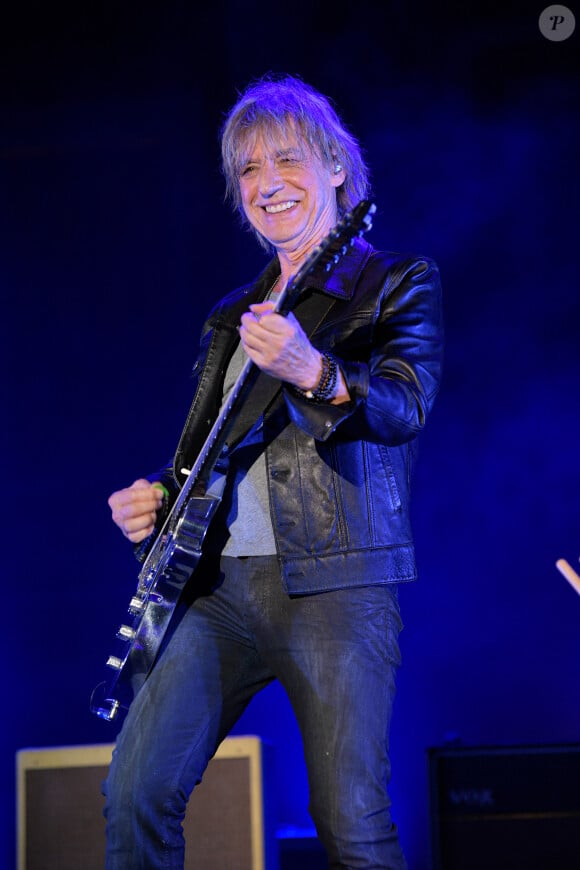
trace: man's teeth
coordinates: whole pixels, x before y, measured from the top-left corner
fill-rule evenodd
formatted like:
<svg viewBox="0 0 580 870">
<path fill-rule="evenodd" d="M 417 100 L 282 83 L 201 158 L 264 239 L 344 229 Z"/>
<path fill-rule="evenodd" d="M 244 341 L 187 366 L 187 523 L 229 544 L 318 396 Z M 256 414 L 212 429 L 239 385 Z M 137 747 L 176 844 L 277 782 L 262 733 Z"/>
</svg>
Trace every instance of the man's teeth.
<svg viewBox="0 0 580 870">
<path fill-rule="evenodd" d="M 295 203 L 295 201 L 290 201 L 282 203 L 275 205 L 271 205 L 265 206 L 266 212 L 270 214 L 274 213 L 278 213 L 287 210 L 292 207 Z"/>
</svg>

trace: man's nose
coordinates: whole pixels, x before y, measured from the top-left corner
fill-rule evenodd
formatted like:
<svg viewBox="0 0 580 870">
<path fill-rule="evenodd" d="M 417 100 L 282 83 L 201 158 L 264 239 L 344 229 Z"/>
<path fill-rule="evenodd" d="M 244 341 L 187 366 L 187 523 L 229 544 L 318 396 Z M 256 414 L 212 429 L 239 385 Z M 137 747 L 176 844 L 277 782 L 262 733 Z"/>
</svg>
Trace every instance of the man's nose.
<svg viewBox="0 0 580 870">
<path fill-rule="evenodd" d="M 277 167 L 269 162 L 265 162 L 261 168 L 259 179 L 259 188 L 261 196 L 271 196 L 283 187 L 283 181 Z"/>
</svg>

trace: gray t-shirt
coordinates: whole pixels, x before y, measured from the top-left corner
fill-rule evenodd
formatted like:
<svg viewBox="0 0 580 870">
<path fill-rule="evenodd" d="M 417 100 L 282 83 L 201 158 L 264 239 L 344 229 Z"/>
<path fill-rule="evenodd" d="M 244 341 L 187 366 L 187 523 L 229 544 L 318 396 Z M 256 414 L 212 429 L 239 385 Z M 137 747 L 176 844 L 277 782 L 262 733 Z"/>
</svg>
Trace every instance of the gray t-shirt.
<svg viewBox="0 0 580 870">
<path fill-rule="evenodd" d="M 224 556 L 247 556 L 276 555 L 275 540 L 270 515 L 263 438 L 263 428 L 259 420 L 244 441 L 242 448 L 236 451 L 236 459 L 239 464 L 233 482 L 233 496 L 226 523 L 229 533 L 229 537 L 222 551 Z M 226 400 L 246 359 L 246 355 L 240 342 L 233 355 L 225 375 L 223 401 Z"/>
</svg>

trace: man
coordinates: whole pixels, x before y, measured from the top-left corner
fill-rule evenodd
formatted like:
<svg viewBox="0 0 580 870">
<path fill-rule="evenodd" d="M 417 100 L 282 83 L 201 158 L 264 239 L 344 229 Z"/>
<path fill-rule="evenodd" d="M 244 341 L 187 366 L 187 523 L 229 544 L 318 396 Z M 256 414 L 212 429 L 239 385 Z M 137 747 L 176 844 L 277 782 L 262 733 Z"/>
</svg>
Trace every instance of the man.
<svg viewBox="0 0 580 870">
<path fill-rule="evenodd" d="M 273 299 L 345 212 L 367 194 L 368 175 L 359 147 L 325 97 L 296 78 L 256 82 L 241 96 L 224 123 L 222 142 L 223 165 L 228 192 L 261 243 L 276 254 L 259 279 L 219 302 L 203 328 L 194 399 L 172 467 L 110 496 L 113 519 L 132 543 L 140 544 L 153 533 L 175 497 L 247 355 L 279 388 L 231 453 L 226 493 L 203 546 L 205 554 L 186 591 L 179 616 L 149 677 L 133 701 L 119 738 L 107 785 L 107 868 L 183 867 L 182 819 L 190 792 L 201 779 L 208 762 L 256 692 L 277 677 L 287 692 L 300 726 L 309 778 L 310 811 L 333 868 L 404 868 L 406 864 L 390 813 L 388 735 L 399 655 L 397 584 L 416 577 L 409 517 L 409 485 L 414 445 L 438 391 L 442 342 L 440 288 L 436 266 L 428 259 L 377 252 L 360 238 L 327 276 L 314 273 L 293 312 L 285 317 L 273 311 Z"/>
</svg>

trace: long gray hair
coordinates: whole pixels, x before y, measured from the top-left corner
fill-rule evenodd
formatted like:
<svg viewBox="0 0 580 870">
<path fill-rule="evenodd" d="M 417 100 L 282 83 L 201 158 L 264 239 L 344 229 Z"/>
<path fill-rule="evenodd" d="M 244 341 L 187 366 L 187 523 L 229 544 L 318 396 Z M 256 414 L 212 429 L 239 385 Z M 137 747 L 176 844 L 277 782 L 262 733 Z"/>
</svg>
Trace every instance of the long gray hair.
<svg viewBox="0 0 580 870">
<path fill-rule="evenodd" d="M 369 193 L 369 171 L 358 142 L 345 126 L 327 98 L 297 77 L 287 76 L 277 78 L 266 76 L 248 87 L 227 115 L 222 128 L 222 167 L 226 182 L 226 195 L 231 199 L 233 206 L 243 214 L 239 185 L 239 174 L 251 151 L 258 135 L 262 135 L 267 143 L 276 146 L 287 133 L 289 124 L 309 148 L 328 166 L 340 164 L 345 172 L 345 181 L 337 190 L 337 205 L 339 216 L 351 209 Z"/>
</svg>

